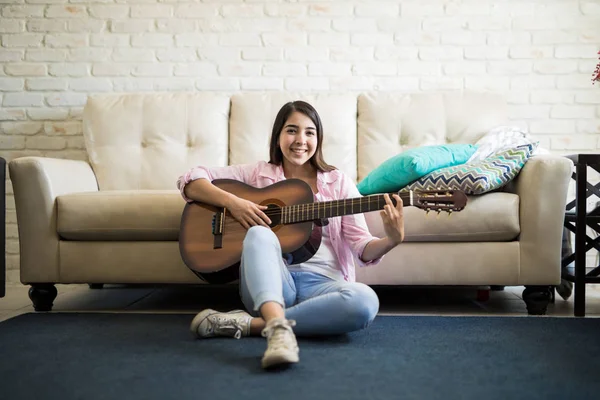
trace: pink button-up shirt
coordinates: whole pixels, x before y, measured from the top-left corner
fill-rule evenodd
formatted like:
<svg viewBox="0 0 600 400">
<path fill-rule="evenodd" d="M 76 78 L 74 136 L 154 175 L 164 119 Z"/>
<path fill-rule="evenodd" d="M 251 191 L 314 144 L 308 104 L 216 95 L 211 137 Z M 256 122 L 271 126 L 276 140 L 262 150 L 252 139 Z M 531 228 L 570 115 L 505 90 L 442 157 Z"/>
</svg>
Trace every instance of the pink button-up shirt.
<svg viewBox="0 0 600 400">
<path fill-rule="evenodd" d="M 360 258 L 367 244 L 376 237 L 370 234 L 363 214 L 354 214 L 340 217 L 329 218 L 329 229 L 332 245 L 339 262 L 345 281 L 355 282 L 355 261 L 360 267 L 378 264 L 382 257 L 365 263 Z M 192 168 L 178 179 L 177 185 L 185 201 L 192 202 L 184 193 L 184 186 L 191 181 L 203 178 L 211 181 L 217 179 L 233 179 L 258 188 L 262 188 L 286 179 L 282 167 L 263 161 L 253 164 L 209 168 L 200 166 Z M 351 179 L 340 170 L 334 170 L 329 172 L 317 172 L 317 188 L 324 201 L 362 197 Z"/>
</svg>

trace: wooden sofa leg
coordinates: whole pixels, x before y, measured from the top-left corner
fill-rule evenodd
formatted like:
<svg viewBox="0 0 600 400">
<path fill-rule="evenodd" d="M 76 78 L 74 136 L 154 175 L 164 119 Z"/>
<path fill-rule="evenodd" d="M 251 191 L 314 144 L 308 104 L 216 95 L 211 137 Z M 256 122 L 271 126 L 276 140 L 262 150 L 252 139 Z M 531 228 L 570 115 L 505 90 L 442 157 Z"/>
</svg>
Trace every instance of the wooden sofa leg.
<svg viewBox="0 0 600 400">
<path fill-rule="evenodd" d="M 37 283 L 32 285 L 29 291 L 29 296 L 32 301 L 35 311 L 51 311 L 53 304 L 54 299 L 57 297 L 57 290 L 54 284 L 50 283 Z"/>
<path fill-rule="evenodd" d="M 550 303 L 552 295 L 550 286 L 526 286 L 522 294 L 523 300 L 525 301 L 528 312 L 531 315 L 545 315 L 547 310 L 548 304 Z"/>
</svg>

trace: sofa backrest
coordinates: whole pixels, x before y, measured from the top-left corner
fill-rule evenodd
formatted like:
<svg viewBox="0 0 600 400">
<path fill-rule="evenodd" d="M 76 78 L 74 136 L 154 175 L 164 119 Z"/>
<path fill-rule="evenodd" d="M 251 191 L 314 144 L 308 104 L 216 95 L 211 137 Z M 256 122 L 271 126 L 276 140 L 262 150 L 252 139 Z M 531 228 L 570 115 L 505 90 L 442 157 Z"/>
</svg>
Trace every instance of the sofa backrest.
<svg viewBox="0 0 600 400">
<path fill-rule="evenodd" d="M 356 95 L 342 94 L 306 94 L 287 92 L 275 93 L 244 93 L 233 95 L 231 101 L 229 160 L 229 164 L 244 164 L 269 159 L 269 143 L 274 121 L 278 111 L 285 103 L 295 100 L 304 100 L 313 106 L 317 111 L 324 127 L 323 156 L 326 162 L 342 170 L 356 181 L 357 175 L 357 136 L 356 127 L 357 104 Z"/>
<path fill-rule="evenodd" d="M 500 94 L 461 92 L 407 94 L 386 92 L 356 94 L 275 92 L 245 92 L 229 96 L 217 93 L 175 93 L 117 94 L 90 96 L 84 110 L 84 136 L 90 162 L 96 174 L 100 190 L 143 189 L 174 189 L 176 179 L 189 168 L 195 165 L 217 166 L 250 163 L 260 160 L 268 160 L 269 139 L 276 114 L 287 101 L 305 100 L 315 107 L 321 117 L 324 129 L 323 155 L 326 161 L 342 170 L 358 182 L 382 162 L 404 150 L 418 146 L 451 143 L 474 143 L 492 128 L 507 123 L 506 102 Z"/>
<path fill-rule="evenodd" d="M 506 123 L 507 119 L 506 103 L 502 96 L 497 94 L 466 91 L 461 92 L 404 94 L 388 92 L 365 93 L 358 96 L 357 138 L 358 148 L 358 181 L 362 180 L 375 168 L 385 160 L 401 152 L 419 146 L 455 143 L 475 143 L 492 128 Z"/>
<path fill-rule="evenodd" d="M 176 179 L 186 170 L 199 163 L 210 165 L 228 165 L 228 131 L 230 98 L 224 94 L 206 93 L 153 93 L 147 94 L 97 95 L 89 97 L 83 112 L 83 133 L 89 160 L 96 175 L 100 190 L 161 189 L 175 189 Z"/>
</svg>

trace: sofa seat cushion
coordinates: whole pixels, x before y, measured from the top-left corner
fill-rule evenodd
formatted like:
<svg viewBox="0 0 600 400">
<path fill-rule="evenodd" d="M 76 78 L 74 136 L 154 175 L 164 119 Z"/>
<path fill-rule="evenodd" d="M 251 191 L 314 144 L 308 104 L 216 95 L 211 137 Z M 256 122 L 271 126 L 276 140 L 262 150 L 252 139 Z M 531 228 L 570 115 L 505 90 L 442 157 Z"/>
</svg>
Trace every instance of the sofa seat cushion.
<svg viewBox="0 0 600 400">
<path fill-rule="evenodd" d="M 60 237 L 65 240 L 98 241 L 178 241 L 180 221 L 185 202 L 177 190 L 118 190 L 116 191 L 103 191 L 62 195 L 57 197 L 57 230 Z"/>
<path fill-rule="evenodd" d="M 185 203 L 177 190 L 139 190 L 137 191 L 104 191 L 63 195 L 57 198 L 57 231 L 62 240 L 98 241 L 178 241 L 181 216 Z M 519 217 L 519 197 L 514 193 L 494 192 L 479 196 L 469 196 L 469 200 L 464 210 L 452 214 L 442 213 L 438 217 L 435 211 L 426 216 L 424 211 L 415 207 L 405 207 L 406 241 L 423 242 L 450 241 L 472 242 L 477 241 L 506 241 L 513 240 L 520 234 Z M 370 231 L 376 236 L 382 237 L 385 235 L 379 212 L 365 214 Z"/>
<path fill-rule="evenodd" d="M 450 214 L 431 212 L 427 216 L 424 210 L 414 207 L 405 207 L 404 211 L 405 223 L 405 242 L 486 242 L 515 240 L 520 233 L 519 214 L 519 198 L 516 194 L 500 192 L 493 192 L 478 196 L 469 196 L 467 206 L 461 211 Z M 374 236 L 385 237 L 384 227 L 378 211 L 365 214 L 370 231 Z"/>
</svg>

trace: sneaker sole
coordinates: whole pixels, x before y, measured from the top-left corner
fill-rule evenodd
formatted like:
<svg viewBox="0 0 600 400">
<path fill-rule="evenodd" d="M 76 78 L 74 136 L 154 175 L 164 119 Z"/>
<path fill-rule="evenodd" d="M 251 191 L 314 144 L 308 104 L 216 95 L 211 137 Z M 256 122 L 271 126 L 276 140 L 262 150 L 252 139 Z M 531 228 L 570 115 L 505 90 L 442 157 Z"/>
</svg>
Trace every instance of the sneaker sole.
<svg viewBox="0 0 600 400">
<path fill-rule="evenodd" d="M 275 353 L 270 355 L 266 358 L 263 357 L 261 364 L 262 364 L 262 368 L 266 369 L 276 367 L 297 363 L 299 362 L 299 354 L 279 353 L 280 354 Z"/>
</svg>

